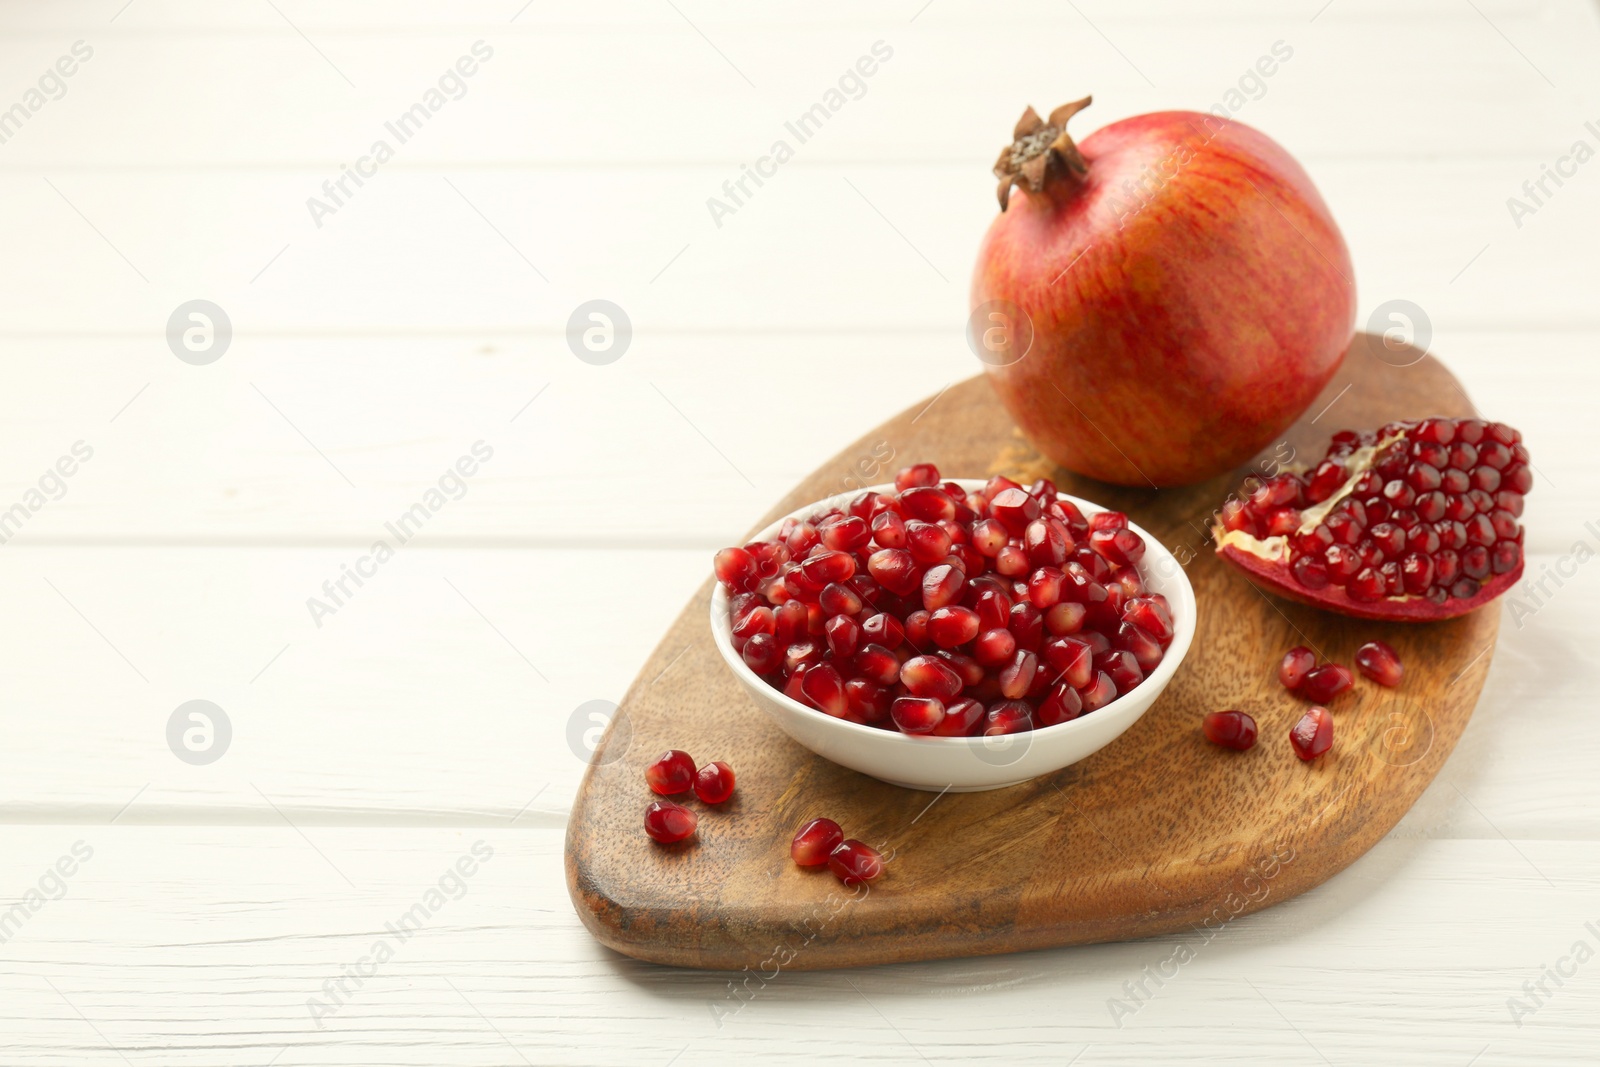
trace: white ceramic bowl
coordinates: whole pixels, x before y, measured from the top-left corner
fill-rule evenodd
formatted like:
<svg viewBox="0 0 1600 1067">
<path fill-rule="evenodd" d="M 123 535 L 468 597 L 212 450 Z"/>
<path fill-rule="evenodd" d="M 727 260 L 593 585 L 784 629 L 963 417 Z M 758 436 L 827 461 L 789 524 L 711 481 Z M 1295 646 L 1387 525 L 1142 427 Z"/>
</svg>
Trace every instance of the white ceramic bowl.
<svg viewBox="0 0 1600 1067">
<path fill-rule="evenodd" d="M 792 699 L 762 680 L 733 648 L 726 590 L 717 583 L 710 604 L 710 627 L 722 657 L 756 702 L 792 739 L 833 762 L 901 787 L 933 791 L 978 791 L 1012 785 L 1064 768 L 1098 751 L 1130 728 L 1161 695 L 1190 649 L 1196 623 L 1195 596 L 1182 566 L 1159 541 L 1130 521 L 1130 526 L 1145 539 L 1147 549 L 1138 567 L 1150 592 L 1162 593 L 1170 603 L 1176 633 L 1161 663 L 1133 692 L 1072 721 L 1027 732 L 996 737 L 936 737 L 908 735 L 835 718 Z M 830 506 L 842 506 L 863 490 L 854 490 L 800 508 L 790 515 L 801 518 Z M 1062 494 L 1088 516 L 1108 509 L 1085 500 Z M 783 518 L 753 536 L 752 541 L 770 539 L 782 524 Z M 979 489 L 984 483 L 979 480 L 952 479 L 967 489 Z M 892 491 L 892 485 L 871 486 L 873 491 Z"/>
</svg>

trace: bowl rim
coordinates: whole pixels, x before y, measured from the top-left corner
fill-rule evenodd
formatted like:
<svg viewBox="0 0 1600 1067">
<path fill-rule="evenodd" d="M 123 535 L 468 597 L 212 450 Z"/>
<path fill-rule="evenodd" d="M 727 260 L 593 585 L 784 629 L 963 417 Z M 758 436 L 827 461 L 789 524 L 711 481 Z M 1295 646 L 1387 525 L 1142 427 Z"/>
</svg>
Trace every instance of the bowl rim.
<svg viewBox="0 0 1600 1067">
<path fill-rule="evenodd" d="M 1034 729 L 1030 734 L 1066 737 L 1075 729 L 1084 730 L 1119 714 L 1128 714 L 1141 690 L 1154 682 L 1157 695 L 1166 688 L 1190 650 L 1197 625 L 1196 597 L 1185 569 L 1161 541 L 1130 519 L 1128 525 L 1146 541 L 1146 555 L 1136 567 L 1143 576 L 1152 553 L 1157 557 L 1150 564 L 1169 563 L 1184 604 L 1172 603 L 1176 631 L 1159 665 L 1135 690 L 1119 696 L 1102 708 L 1069 721 Z M 797 701 L 756 674 L 732 647 L 727 590 L 714 577 L 709 616 L 712 636 L 725 662 L 745 686 L 754 688 L 786 711 L 803 713 L 852 735 L 874 739 L 877 743 L 913 746 L 944 744 L 946 748 L 972 750 L 983 747 L 989 739 L 983 736 L 947 737 L 905 734 L 835 717 Z M 847 502 L 865 492 L 896 491 L 892 483 L 882 483 L 835 494 L 791 510 L 748 537 L 744 544 L 769 539 L 786 520 Z M 1057 497 L 1074 503 L 1086 517 L 1113 509 L 1058 490 Z M 980 489 L 987 483 L 985 479 L 945 478 L 968 490 Z"/>
</svg>

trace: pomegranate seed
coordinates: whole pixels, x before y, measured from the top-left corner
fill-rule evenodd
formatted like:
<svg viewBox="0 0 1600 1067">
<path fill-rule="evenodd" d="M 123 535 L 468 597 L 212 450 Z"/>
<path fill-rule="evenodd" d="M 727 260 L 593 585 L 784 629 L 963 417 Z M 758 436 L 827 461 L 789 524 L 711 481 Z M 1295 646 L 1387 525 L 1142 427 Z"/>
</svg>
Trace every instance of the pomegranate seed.
<svg viewBox="0 0 1600 1067">
<path fill-rule="evenodd" d="M 921 571 L 912 555 L 907 550 L 885 548 L 875 552 L 869 557 L 867 566 L 871 577 L 884 588 L 898 595 L 905 596 L 917 589 L 920 583 Z"/>
<path fill-rule="evenodd" d="M 1008 621 L 1013 602 L 1005 592 L 990 588 L 986 588 L 978 594 L 973 606 L 982 629 L 992 629 L 1005 626 Z"/>
<path fill-rule="evenodd" d="M 1279 679 L 1284 688 L 1294 691 L 1298 689 L 1317 662 L 1311 650 L 1303 646 L 1297 646 L 1285 654 L 1279 669 Z"/>
<path fill-rule="evenodd" d="M 805 697 L 815 708 L 835 717 L 843 717 L 849 709 L 841 677 L 833 665 L 828 663 L 819 663 L 809 668 L 805 673 L 801 686 L 801 691 Z"/>
<path fill-rule="evenodd" d="M 1061 602 L 1051 607 L 1044 615 L 1044 623 L 1047 630 L 1053 635 L 1059 636 L 1078 632 L 1083 628 L 1087 611 L 1085 604 L 1073 602 Z"/>
<path fill-rule="evenodd" d="M 655 801 L 646 808 L 644 819 L 645 832 L 656 842 L 666 844 L 682 841 L 695 833 L 698 821 L 697 815 L 691 810 L 671 801 Z"/>
<path fill-rule="evenodd" d="M 1297 756 L 1303 761 L 1309 761 L 1322 755 L 1331 748 L 1333 740 L 1333 718 L 1326 708 L 1313 705 L 1290 730 L 1290 742 Z"/>
<path fill-rule="evenodd" d="M 904 519 L 894 511 L 884 510 L 874 517 L 871 524 L 873 542 L 882 548 L 902 548 L 906 547 L 907 525 Z"/>
<path fill-rule="evenodd" d="M 846 718 L 865 724 L 876 724 L 888 719 L 892 696 L 891 690 L 864 677 L 847 679 L 844 686 L 847 705 Z"/>
<path fill-rule="evenodd" d="M 1145 549 L 1144 540 L 1136 533 L 1126 528 L 1112 528 L 1092 531 L 1089 541 L 1090 547 L 1111 564 L 1121 566 L 1136 564 L 1143 556 Z"/>
<path fill-rule="evenodd" d="M 938 698 L 921 696 L 903 696 L 895 699 L 891 706 L 891 716 L 896 726 L 903 732 L 909 734 L 924 734 L 932 731 L 939 726 L 945 716 L 945 706 Z"/>
<path fill-rule="evenodd" d="M 1318 667 L 1308 672 L 1298 690 L 1299 694 L 1314 703 L 1324 704 L 1353 687 L 1353 673 L 1342 665 L 1329 663 Z"/>
<path fill-rule="evenodd" d="M 816 818 L 802 825 L 793 838 L 790 849 L 791 857 L 796 864 L 805 867 L 819 866 L 827 863 L 829 855 L 843 842 L 842 828 L 834 821 L 827 818 Z"/>
<path fill-rule="evenodd" d="M 1403 668 L 1397 653 L 1391 646 L 1380 640 L 1373 640 L 1362 645 L 1357 651 L 1355 657 L 1356 666 L 1366 677 L 1379 684 L 1389 687 L 1394 687 L 1400 684 L 1403 674 Z"/>
<path fill-rule="evenodd" d="M 940 524 L 913 520 L 906 525 L 906 547 L 916 561 L 925 565 L 940 562 L 949 554 L 954 543 L 949 533 Z"/>
<path fill-rule="evenodd" d="M 1050 639 L 1044 644 L 1043 657 L 1047 668 L 1052 674 L 1051 681 L 1060 681 L 1078 690 L 1089 685 L 1092 677 L 1093 663 L 1093 651 L 1088 643 L 1074 638 L 1063 637 Z"/>
<path fill-rule="evenodd" d="M 760 568 L 755 558 L 744 548 L 730 547 L 718 551 L 714 557 L 714 570 L 719 581 L 731 589 L 737 591 L 747 591 L 753 588 L 760 578 Z"/>
<path fill-rule="evenodd" d="M 904 629 L 900 620 L 884 611 L 867 617 L 861 624 L 863 640 L 877 644 L 890 651 L 900 647 L 904 639 Z"/>
<path fill-rule="evenodd" d="M 921 650 L 927 647 L 930 642 L 927 633 L 927 626 L 931 616 L 931 612 L 924 610 L 916 610 L 907 615 L 904 622 L 905 636 L 906 640 L 914 649 Z"/>
<path fill-rule="evenodd" d="M 1039 611 L 1031 602 L 1024 601 L 1014 605 L 1011 611 L 1008 626 L 1020 649 L 1037 651 L 1043 639 L 1043 617 Z"/>
<path fill-rule="evenodd" d="M 1257 726 L 1255 720 L 1248 714 L 1234 709 L 1208 713 L 1204 718 L 1202 727 L 1205 738 L 1213 744 L 1239 751 L 1246 751 L 1255 745 L 1257 738 Z"/>
<path fill-rule="evenodd" d="M 1071 537 L 1064 523 L 1055 518 L 1041 518 L 1030 523 L 1023 534 L 1023 546 L 1029 557 L 1030 563 L 1038 567 L 1056 566 L 1065 562 L 1071 543 Z"/>
<path fill-rule="evenodd" d="M 914 487 L 901 493 L 900 501 L 908 516 L 928 522 L 935 522 L 956 518 L 956 505 L 949 495 L 945 493 L 943 489 L 935 487 Z"/>
<path fill-rule="evenodd" d="M 1016 639 L 1009 630 L 1002 628 L 992 628 L 979 634 L 975 641 L 973 655 L 980 664 L 991 667 L 997 667 L 1010 661 L 1016 653 L 1017 648 Z"/>
<path fill-rule="evenodd" d="M 959 600 L 966 578 L 961 569 L 945 564 L 929 569 L 923 577 L 921 584 L 923 608 L 931 612 L 955 603 Z"/>
<path fill-rule="evenodd" d="M 1116 698 L 1117 694 L 1116 686 L 1104 671 L 1097 673 L 1091 685 L 1080 691 L 1084 713 L 1096 711 Z"/>
<path fill-rule="evenodd" d="M 829 856 L 827 861 L 831 871 L 847 887 L 870 882 L 881 876 L 883 869 L 883 861 L 878 851 L 856 839 L 847 839 L 837 846 Z"/>
<path fill-rule="evenodd" d="M 833 551 L 825 551 L 807 558 L 801 565 L 800 570 L 806 581 L 814 585 L 819 590 L 830 582 L 843 582 L 854 576 L 856 564 L 854 557 L 847 552 Z"/>
<path fill-rule="evenodd" d="M 671 795 L 687 791 L 691 788 L 696 772 L 696 766 L 691 756 L 680 750 L 668 750 L 645 768 L 645 778 L 652 791 L 664 795 Z"/>
<path fill-rule="evenodd" d="M 913 488 L 938 486 L 941 482 L 941 476 L 937 467 L 930 463 L 918 463 L 902 469 L 896 474 L 894 481 L 895 488 L 902 492 Z"/>
<path fill-rule="evenodd" d="M 760 675 L 769 674 L 778 668 L 783 662 L 784 649 L 773 634 L 761 633 L 752 637 L 744 646 L 741 652 L 742 659 L 751 670 Z"/>
<path fill-rule="evenodd" d="M 1122 615 L 1125 621 L 1133 623 L 1148 633 L 1164 646 L 1169 643 L 1175 635 L 1170 609 L 1164 603 L 1149 597 L 1133 597 L 1125 604 Z"/>
<path fill-rule="evenodd" d="M 1053 567 L 1041 567 L 1032 573 L 1028 580 L 1028 597 L 1034 606 L 1042 611 L 1051 607 L 1060 601 L 1065 577 L 1063 572 Z"/>
<path fill-rule="evenodd" d="M 974 639 L 979 631 L 979 619 L 975 611 L 959 606 L 938 607 L 932 614 L 928 626 L 928 635 L 935 644 L 946 649 L 955 648 Z"/>
<path fill-rule="evenodd" d="M 1135 623 L 1124 621 L 1113 638 L 1114 646 L 1130 653 L 1134 656 L 1140 668 L 1147 673 L 1155 668 L 1163 659 L 1163 651 L 1159 642 L 1149 633 Z"/>
<path fill-rule="evenodd" d="M 830 651 L 836 659 L 847 659 L 855 654 L 860 638 L 860 626 L 853 618 L 841 614 L 829 619 L 825 627 L 826 639 Z"/>
<path fill-rule="evenodd" d="M 1007 545 L 995 556 L 994 567 L 995 571 L 1008 577 L 1015 577 L 1020 576 L 1028 572 L 1030 565 L 1026 552 L 1020 547 L 1013 545 Z"/>
<path fill-rule="evenodd" d="M 790 600 L 779 606 L 775 612 L 775 628 L 774 632 L 779 644 L 786 648 L 807 632 L 808 610 L 802 602 Z"/>
<path fill-rule="evenodd" d="M 930 733 L 934 736 L 970 736 L 978 722 L 984 718 L 985 708 L 979 701 L 971 699 L 962 699 L 948 706 L 944 711 L 944 717 Z"/>
<path fill-rule="evenodd" d="M 984 519 L 974 526 L 970 536 L 973 547 L 982 555 L 988 558 L 995 558 L 1009 543 L 1010 534 L 1003 524 L 993 519 Z"/>
<path fill-rule="evenodd" d="M 784 669 L 792 673 L 802 666 L 808 667 L 821 662 L 822 655 L 821 651 L 816 644 L 810 641 L 802 641 L 790 645 L 785 651 Z"/>
<path fill-rule="evenodd" d="M 853 552 L 867 544 L 871 536 L 870 528 L 862 518 L 854 516 L 847 516 L 831 520 L 823 525 L 819 530 L 823 544 L 830 549 L 849 552 Z"/>
<path fill-rule="evenodd" d="M 700 768 L 695 777 L 693 787 L 696 796 L 703 802 L 709 804 L 721 804 L 731 796 L 735 787 L 735 777 L 732 768 L 724 761 L 714 761 Z"/>
<path fill-rule="evenodd" d="M 1010 488 L 990 497 L 991 515 L 1013 536 L 1019 537 L 1023 535 L 1029 523 L 1040 516 L 1041 510 L 1038 501 L 1019 488 Z"/>
<path fill-rule="evenodd" d="M 1119 695 L 1130 691 L 1143 681 L 1144 674 L 1133 654 L 1122 650 L 1109 650 L 1095 655 L 1093 665 L 1113 682 Z"/>
<path fill-rule="evenodd" d="M 1021 650 L 1015 654 L 1010 662 L 999 671 L 998 678 L 1002 695 L 1013 700 L 1024 697 L 1033 683 L 1039 660 L 1033 651 Z"/>
<path fill-rule="evenodd" d="M 983 736 L 1000 736 L 1028 731 L 1033 728 L 1032 715 L 1032 707 L 1024 701 L 1012 699 L 996 703 L 986 713 L 981 731 Z"/>
<path fill-rule="evenodd" d="M 941 700 L 951 700 L 959 694 L 962 688 L 962 681 L 952 668 L 935 656 L 916 656 L 907 660 L 901 667 L 900 680 L 914 696 L 931 697 Z"/>
<path fill-rule="evenodd" d="M 1081 714 L 1083 709 L 1082 699 L 1077 690 L 1066 684 L 1060 684 L 1052 687 L 1044 700 L 1040 703 L 1036 718 L 1042 726 L 1049 726 L 1073 720 Z"/>
</svg>

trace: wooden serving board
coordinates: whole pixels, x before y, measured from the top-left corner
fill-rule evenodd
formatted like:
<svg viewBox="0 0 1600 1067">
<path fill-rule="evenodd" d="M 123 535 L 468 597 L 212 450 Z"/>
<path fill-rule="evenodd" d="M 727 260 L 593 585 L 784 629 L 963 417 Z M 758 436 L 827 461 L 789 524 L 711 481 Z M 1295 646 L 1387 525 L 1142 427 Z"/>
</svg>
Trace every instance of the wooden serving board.
<svg viewBox="0 0 1600 1067">
<path fill-rule="evenodd" d="M 712 646 L 707 620 L 711 579 L 685 609 L 634 683 L 596 753 L 570 818 L 565 856 L 569 890 L 582 921 L 602 943 L 631 956 L 667 964 L 758 973 L 997 953 L 1210 928 L 1304 892 L 1346 867 L 1390 830 L 1435 776 L 1465 727 L 1487 672 L 1500 614 L 1495 606 L 1452 621 L 1411 627 L 1348 619 L 1267 596 L 1217 559 L 1206 542 L 1208 517 L 1249 469 L 1201 485 L 1165 490 L 1113 487 L 1071 475 L 1040 458 L 1015 429 L 985 380 L 978 376 L 874 429 L 793 490 L 755 529 L 804 504 L 857 485 L 885 481 L 904 464 L 932 460 L 947 477 L 1051 477 L 1062 490 L 1125 511 L 1188 563 L 1200 610 L 1194 647 L 1167 691 L 1134 727 L 1099 753 L 1058 773 L 992 792 L 939 795 L 894 787 L 828 762 L 791 741 L 754 706 Z M 1471 403 L 1449 372 L 1430 356 L 1408 366 L 1374 336 L 1358 335 L 1339 374 L 1299 423 L 1262 457 L 1319 459 L 1337 428 L 1373 428 L 1391 419 L 1472 414 Z M 1295 758 L 1286 734 L 1305 706 L 1280 688 L 1275 672 L 1283 651 L 1302 643 L 1348 666 L 1359 643 L 1379 637 L 1396 647 L 1407 671 L 1402 687 L 1387 691 L 1358 676 L 1357 687 L 1334 702 L 1335 747 L 1311 765 Z M 668 747 L 731 763 L 739 777 L 736 797 L 716 810 L 702 805 L 698 838 L 673 848 L 654 845 L 643 833 L 644 765 Z M 850 892 L 823 869 L 798 869 L 787 856 L 791 835 L 803 821 L 825 814 L 890 857 L 882 878 Z M 1246 709 L 1260 724 L 1260 742 L 1241 755 L 1205 743 L 1198 727 L 1206 711 Z"/>
</svg>

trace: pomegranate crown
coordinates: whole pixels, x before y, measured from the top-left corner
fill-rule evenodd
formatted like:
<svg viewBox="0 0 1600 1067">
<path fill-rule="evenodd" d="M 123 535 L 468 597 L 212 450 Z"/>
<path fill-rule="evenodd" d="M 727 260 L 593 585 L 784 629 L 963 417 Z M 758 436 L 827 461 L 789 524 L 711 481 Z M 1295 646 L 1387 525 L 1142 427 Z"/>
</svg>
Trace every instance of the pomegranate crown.
<svg viewBox="0 0 1600 1067">
<path fill-rule="evenodd" d="M 1052 175 L 1069 175 L 1081 177 L 1087 174 L 1087 164 L 1075 143 L 1066 131 L 1067 121 L 1092 103 L 1092 95 L 1079 100 L 1059 106 L 1043 121 L 1030 105 L 1018 121 L 1013 132 L 1013 141 L 1002 150 L 992 172 L 1000 179 L 997 194 L 1002 213 L 1007 209 L 1012 186 L 1024 182 L 1032 192 L 1041 192 Z"/>
</svg>

